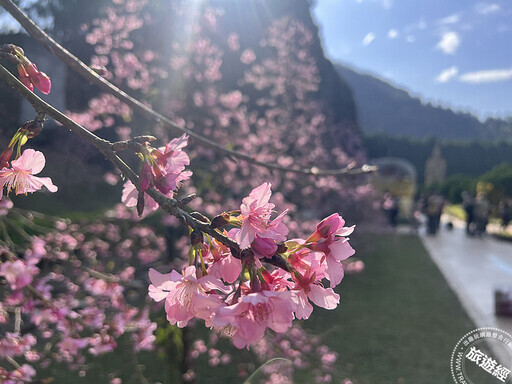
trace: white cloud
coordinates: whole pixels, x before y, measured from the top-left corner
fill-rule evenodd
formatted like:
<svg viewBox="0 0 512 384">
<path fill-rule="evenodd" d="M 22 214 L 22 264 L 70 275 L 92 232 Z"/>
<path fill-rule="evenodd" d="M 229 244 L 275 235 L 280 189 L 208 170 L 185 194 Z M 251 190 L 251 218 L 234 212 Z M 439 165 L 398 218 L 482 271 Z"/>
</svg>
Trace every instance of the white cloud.
<svg viewBox="0 0 512 384">
<path fill-rule="evenodd" d="M 371 32 L 370 32 L 363 38 L 362 43 L 364 46 L 368 46 L 375 38 L 375 34 Z"/>
<path fill-rule="evenodd" d="M 441 83 L 445 83 L 456 77 L 458 73 L 458 69 L 456 66 L 452 66 L 452 67 L 445 69 L 442 71 L 440 73 L 436 78 L 435 81 Z"/>
<path fill-rule="evenodd" d="M 466 73 L 459 76 L 459 81 L 469 83 L 476 84 L 493 82 L 506 81 L 512 79 L 512 68 L 507 69 L 502 69 L 484 70 Z"/>
<path fill-rule="evenodd" d="M 475 5 L 475 11 L 480 14 L 485 15 L 497 12 L 501 10 L 501 8 L 499 4 L 493 3 L 479 3 Z"/>
<path fill-rule="evenodd" d="M 406 37 L 406 41 L 409 43 L 413 43 L 415 41 L 415 37 L 411 35 L 409 35 Z"/>
<path fill-rule="evenodd" d="M 452 14 L 439 20 L 438 23 L 441 24 L 445 25 L 448 24 L 455 24 L 459 22 L 460 20 L 460 14 L 456 13 Z"/>
<path fill-rule="evenodd" d="M 389 39 L 393 39 L 397 38 L 399 34 L 397 30 L 393 28 L 389 30 L 387 36 Z"/>
<path fill-rule="evenodd" d="M 442 51 L 446 54 L 454 54 L 460 44 L 460 40 L 459 36 L 456 32 L 450 31 L 443 34 L 441 39 L 436 46 L 436 48 Z"/>
</svg>

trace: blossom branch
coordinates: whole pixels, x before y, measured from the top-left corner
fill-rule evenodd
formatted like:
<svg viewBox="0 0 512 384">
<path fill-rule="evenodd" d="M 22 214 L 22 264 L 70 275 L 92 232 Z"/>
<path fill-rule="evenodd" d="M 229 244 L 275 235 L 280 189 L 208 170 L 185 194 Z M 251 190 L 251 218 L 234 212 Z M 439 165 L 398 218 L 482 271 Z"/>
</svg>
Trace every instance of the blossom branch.
<svg viewBox="0 0 512 384">
<path fill-rule="evenodd" d="M 114 152 L 115 144 L 101 138 L 86 129 L 43 100 L 27 88 L 14 76 L 4 67 L 0 65 L 0 77 L 5 80 L 8 84 L 32 105 L 36 111 L 45 113 L 95 147 L 110 161 L 135 185 L 139 186 L 139 178 L 135 172 Z M 191 214 L 181 208 L 179 202 L 175 199 L 167 197 L 150 186 L 146 191 L 160 206 L 163 209 L 192 227 L 210 235 L 231 249 L 235 257 L 240 254 L 240 248 L 237 243 L 213 228 L 209 224 L 197 219 Z"/>
<path fill-rule="evenodd" d="M 36 40 L 69 67 L 83 77 L 89 82 L 97 86 L 102 90 L 115 96 L 146 118 L 160 123 L 167 129 L 184 133 L 213 149 L 226 155 L 235 157 L 251 164 L 286 173 L 292 173 L 315 176 L 340 176 L 364 174 L 375 171 L 377 167 L 366 164 L 358 168 L 352 165 L 339 169 L 322 170 L 315 166 L 308 168 L 292 168 L 260 161 L 253 156 L 237 151 L 228 149 L 209 139 L 195 132 L 180 126 L 175 122 L 144 104 L 117 87 L 107 80 L 99 75 L 79 59 L 64 48 L 38 26 L 19 8 L 10 0 L 0 0 L 0 5 L 19 22 L 22 27 Z"/>
</svg>

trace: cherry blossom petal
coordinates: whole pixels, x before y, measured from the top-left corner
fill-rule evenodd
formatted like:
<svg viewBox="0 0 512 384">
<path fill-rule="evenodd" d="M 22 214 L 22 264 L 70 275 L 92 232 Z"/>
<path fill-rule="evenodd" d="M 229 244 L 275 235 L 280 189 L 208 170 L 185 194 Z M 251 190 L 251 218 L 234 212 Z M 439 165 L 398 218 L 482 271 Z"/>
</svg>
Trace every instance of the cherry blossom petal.
<svg viewBox="0 0 512 384">
<path fill-rule="evenodd" d="M 26 149 L 21 156 L 17 159 L 12 161 L 11 164 L 13 169 L 26 171 L 33 175 L 37 174 L 42 171 L 45 165 L 45 158 L 42 152 L 36 151 L 32 149 Z"/>
<path fill-rule="evenodd" d="M 339 295 L 331 288 L 327 288 L 327 289 L 315 284 L 310 284 L 310 291 L 308 294 L 309 299 L 315 304 L 326 309 L 332 309 L 336 308 L 339 303 L 340 299 Z"/>
</svg>

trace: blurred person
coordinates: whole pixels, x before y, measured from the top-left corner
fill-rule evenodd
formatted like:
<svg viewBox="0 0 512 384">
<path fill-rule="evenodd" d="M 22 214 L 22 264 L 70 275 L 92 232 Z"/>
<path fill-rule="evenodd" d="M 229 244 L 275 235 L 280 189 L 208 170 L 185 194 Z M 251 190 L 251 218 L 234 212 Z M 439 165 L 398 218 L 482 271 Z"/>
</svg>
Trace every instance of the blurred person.
<svg viewBox="0 0 512 384">
<path fill-rule="evenodd" d="M 504 199 L 500 200 L 498 207 L 501 221 L 501 226 L 503 230 L 506 230 L 509 223 L 511 219 L 511 209 L 509 200 L 504 198 Z"/>
<path fill-rule="evenodd" d="M 462 204 L 466 214 L 466 234 L 470 236 L 474 235 L 473 234 L 472 229 L 472 224 L 474 221 L 474 206 L 475 202 L 473 197 L 469 192 L 465 191 L 463 191 L 461 195 L 463 200 Z"/>
<path fill-rule="evenodd" d="M 425 212 L 428 218 L 427 223 L 427 234 L 432 235 L 437 234 L 439 228 L 441 215 L 444 208 L 444 197 L 437 193 L 435 193 L 427 198 L 426 203 Z"/>
<path fill-rule="evenodd" d="M 479 193 L 475 199 L 474 210 L 474 233 L 479 236 L 480 236 L 486 233 L 486 228 L 488 223 L 490 211 L 490 204 L 483 193 Z"/>
<path fill-rule="evenodd" d="M 389 192 L 384 192 L 383 199 L 381 205 L 382 209 L 386 212 L 390 225 L 395 229 L 398 223 L 399 206 L 399 202 L 397 198 Z"/>
</svg>

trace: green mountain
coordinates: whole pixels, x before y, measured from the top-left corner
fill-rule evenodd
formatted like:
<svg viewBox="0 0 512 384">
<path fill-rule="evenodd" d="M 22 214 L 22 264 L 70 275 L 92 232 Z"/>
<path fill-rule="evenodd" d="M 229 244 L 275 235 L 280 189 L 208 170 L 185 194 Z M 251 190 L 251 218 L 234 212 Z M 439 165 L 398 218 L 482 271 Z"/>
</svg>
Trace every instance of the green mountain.
<svg viewBox="0 0 512 384">
<path fill-rule="evenodd" d="M 359 126 L 365 134 L 371 134 L 380 133 L 395 137 L 425 138 L 429 136 L 444 140 L 512 140 L 512 118 L 505 120 L 490 118 L 483 122 L 469 113 L 458 112 L 445 108 L 422 102 L 419 98 L 412 96 L 407 92 L 371 75 L 360 73 L 346 66 L 336 65 L 336 69 L 339 74 L 352 88 L 357 110 Z"/>
</svg>

